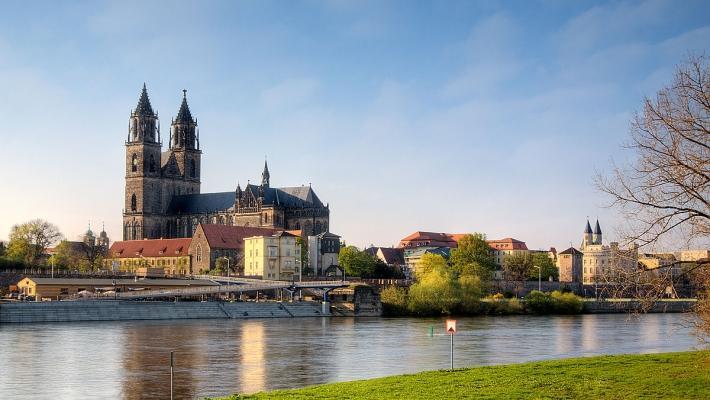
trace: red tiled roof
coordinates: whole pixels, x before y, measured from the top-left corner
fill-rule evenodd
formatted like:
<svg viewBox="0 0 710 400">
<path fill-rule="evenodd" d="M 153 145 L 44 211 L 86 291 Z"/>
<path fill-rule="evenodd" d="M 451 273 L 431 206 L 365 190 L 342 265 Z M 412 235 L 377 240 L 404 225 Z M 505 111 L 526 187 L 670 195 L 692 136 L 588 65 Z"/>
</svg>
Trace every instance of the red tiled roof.
<svg viewBox="0 0 710 400">
<path fill-rule="evenodd" d="M 109 256 L 113 258 L 131 258 L 150 257 L 167 257 L 184 256 L 188 255 L 188 251 L 192 238 L 181 238 L 179 239 L 157 239 L 141 240 L 119 241 L 113 243 L 109 250 Z"/>
<path fill-rule="evenodd" d="M 512 238 L 503 238 L 505 239 L 493 240 L 488 240 L 487 242 L 492 249 L 501 250 L 528 250 L 525 242 Z"/>
<path fill-rule="evenodd" d="M 243 238 L 264 235 L 270 236 L 279 231 L 278 229 L 258 227 L 232 226 L 215 224 L 201 224 L 206 239 L 211 249 L 243 249 Z"/>
</svg>

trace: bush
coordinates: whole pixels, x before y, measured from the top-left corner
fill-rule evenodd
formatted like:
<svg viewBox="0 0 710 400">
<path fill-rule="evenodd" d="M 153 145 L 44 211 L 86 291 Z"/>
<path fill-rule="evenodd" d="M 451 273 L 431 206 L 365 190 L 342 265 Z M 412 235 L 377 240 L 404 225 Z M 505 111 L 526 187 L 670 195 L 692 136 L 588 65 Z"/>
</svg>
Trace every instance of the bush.
<svg viewBox="0 0 710 400">
<path fill-rule="evenodd" d="M 551 297 L 554 301 L 556 310 L 554 310 L 558 313 L 563 314 L 577 314 L 582 312 L 583 308 L 583 303 L 581 298 L 570 292 L 565 292 L 555 291 L 551 293 Z"/>
<path fill-rule="evenodd" d="M 499 293 L 497 293 L 490 298 L 493 300 L 497 300 L 495 301 L 501 300 L 505 298 L 503 294 Z"/>
<path fill-rule="evenodd" d="M 525 300 L 527 311 L 534 314 L 550 314 L 554 313 L 565 314 L 574 314 L 581 313 L 583 308 L 582 299 L 572 293 L 563 293 L 559 291 L 555 291 L 549 294 L 534 290 L 527 295 Z"/>
<path fill-rule="evenodd" d="M 508 299 L 504 298 L 499 294 L 487 298 L 486 302 L 482 303 L 485 305 L 484 313 L 492 315 L 514 315 L 523 313 L 523 307 L 520 301 L 516 298 Z"/>
<path fill-rule="evenodd" d="M 533 290 L 526 296 L 525 301 L 526 308 L 528 312 L 535 314 L 550 314 L 555 311 L 554 300 L 547 294 L 537 290 Z"/>
<path fill-rule="evenodd" d="M 505 298 L 510 299 L 516 297 L 514 293 L 512 291 L 508 290 L 507 290 L 503 292 L 504 299 Z"/>
<path fill-rule="evenodd" d="M 383 314 L 387 316 L 399 316 L 407 314 L 407 294 L 405 290 L 394 286 L 390 286 L 382 290 L 380 295 L 383 308 Z"/>
</svg>

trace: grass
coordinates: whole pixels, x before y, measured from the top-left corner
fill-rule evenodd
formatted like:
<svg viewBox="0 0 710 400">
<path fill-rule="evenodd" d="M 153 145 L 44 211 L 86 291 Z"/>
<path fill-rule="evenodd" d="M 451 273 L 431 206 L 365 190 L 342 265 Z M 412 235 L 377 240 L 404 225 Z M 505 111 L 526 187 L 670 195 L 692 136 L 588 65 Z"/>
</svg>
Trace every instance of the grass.
<svg viewBox="0 0 710 400">
<path fill-rule="evenodd" d="M 608 356 L 556 360 L 519 364 L 459 369 L 452 371 L 435 371 L 358 381 L 320 385 L 298 389 L 256 393 L 252 395 L 234 395 L 225 399 L 395 399 L 589 399 L 710 399 L 710 350 L 693 352 Z"/>
</svg>

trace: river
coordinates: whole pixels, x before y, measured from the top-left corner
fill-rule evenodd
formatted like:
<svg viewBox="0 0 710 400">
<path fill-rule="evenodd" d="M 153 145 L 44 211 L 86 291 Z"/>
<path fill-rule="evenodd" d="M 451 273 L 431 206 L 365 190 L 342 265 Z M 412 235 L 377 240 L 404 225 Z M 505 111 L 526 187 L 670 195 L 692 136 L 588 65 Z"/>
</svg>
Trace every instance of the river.
<svg viewBox="0 0 710 400">
<path fill-rule="evenodd" d="M 302 386 L 448 368 L 450 343 L 442 319 L 383 318 L 300 318 L 296 319 L 144 321 L 7 325 L 0 326 L 0 396 L 4 399 L 26 398 L 39 399 L 169 399 L 169 351 L 175 351 L 175 399 L 188 399 Z M 624 314 L 534 317 L 524 316 L 460 318 L 455 343 L 455 367 L 523 362 L 533 360 L 604 354 L 663 352 L 689 350 L 699 345 L 688 326 L 688 314 L 651 314 L 634 317 Z M 429 335 L 431 325 L 435 334 Z"/>
</svg>

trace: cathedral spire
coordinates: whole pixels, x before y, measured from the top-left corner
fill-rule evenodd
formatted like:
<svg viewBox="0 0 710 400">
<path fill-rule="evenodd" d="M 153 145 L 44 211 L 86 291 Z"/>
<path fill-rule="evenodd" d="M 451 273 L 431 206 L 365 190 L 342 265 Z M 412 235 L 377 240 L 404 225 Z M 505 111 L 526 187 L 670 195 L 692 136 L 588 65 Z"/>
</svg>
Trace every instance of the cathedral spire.
<svg viewBox="0 0 710 400">
<path fill-rule="evenodd" d="M 138 103 L 134 112 L 134 115 L 143 116 L 154 116 L 154 114 L 149 98 L 147 91 L 146 84 L 144 83 Z"/>
<path fill-rule="evenodd" d="M 197 122 L 193 118 L 187 102 L 186 95 L 187 90 L 183 90 L 183 99 L 177 115 L 173 121 L 171 127 L 171 140 L 170 149 L 199 149 L 197 135 Z"/>
<path fill-rule="evenodd" d="M 187 90 L 183 89 L 183 98 L 178 114 L 176 118 L 176 122 L 185 123 L 195 123 L 192 117 L 186 98 L 186 94 Z"/>
<path fill-rule="evenodd" d="M 265 159 L 264 169 L 262 173 L 262 186 L 267 187 L 269 187 L 270 181 L 270 174 L 268 168 L 267 160 Z"/>
</svg>

